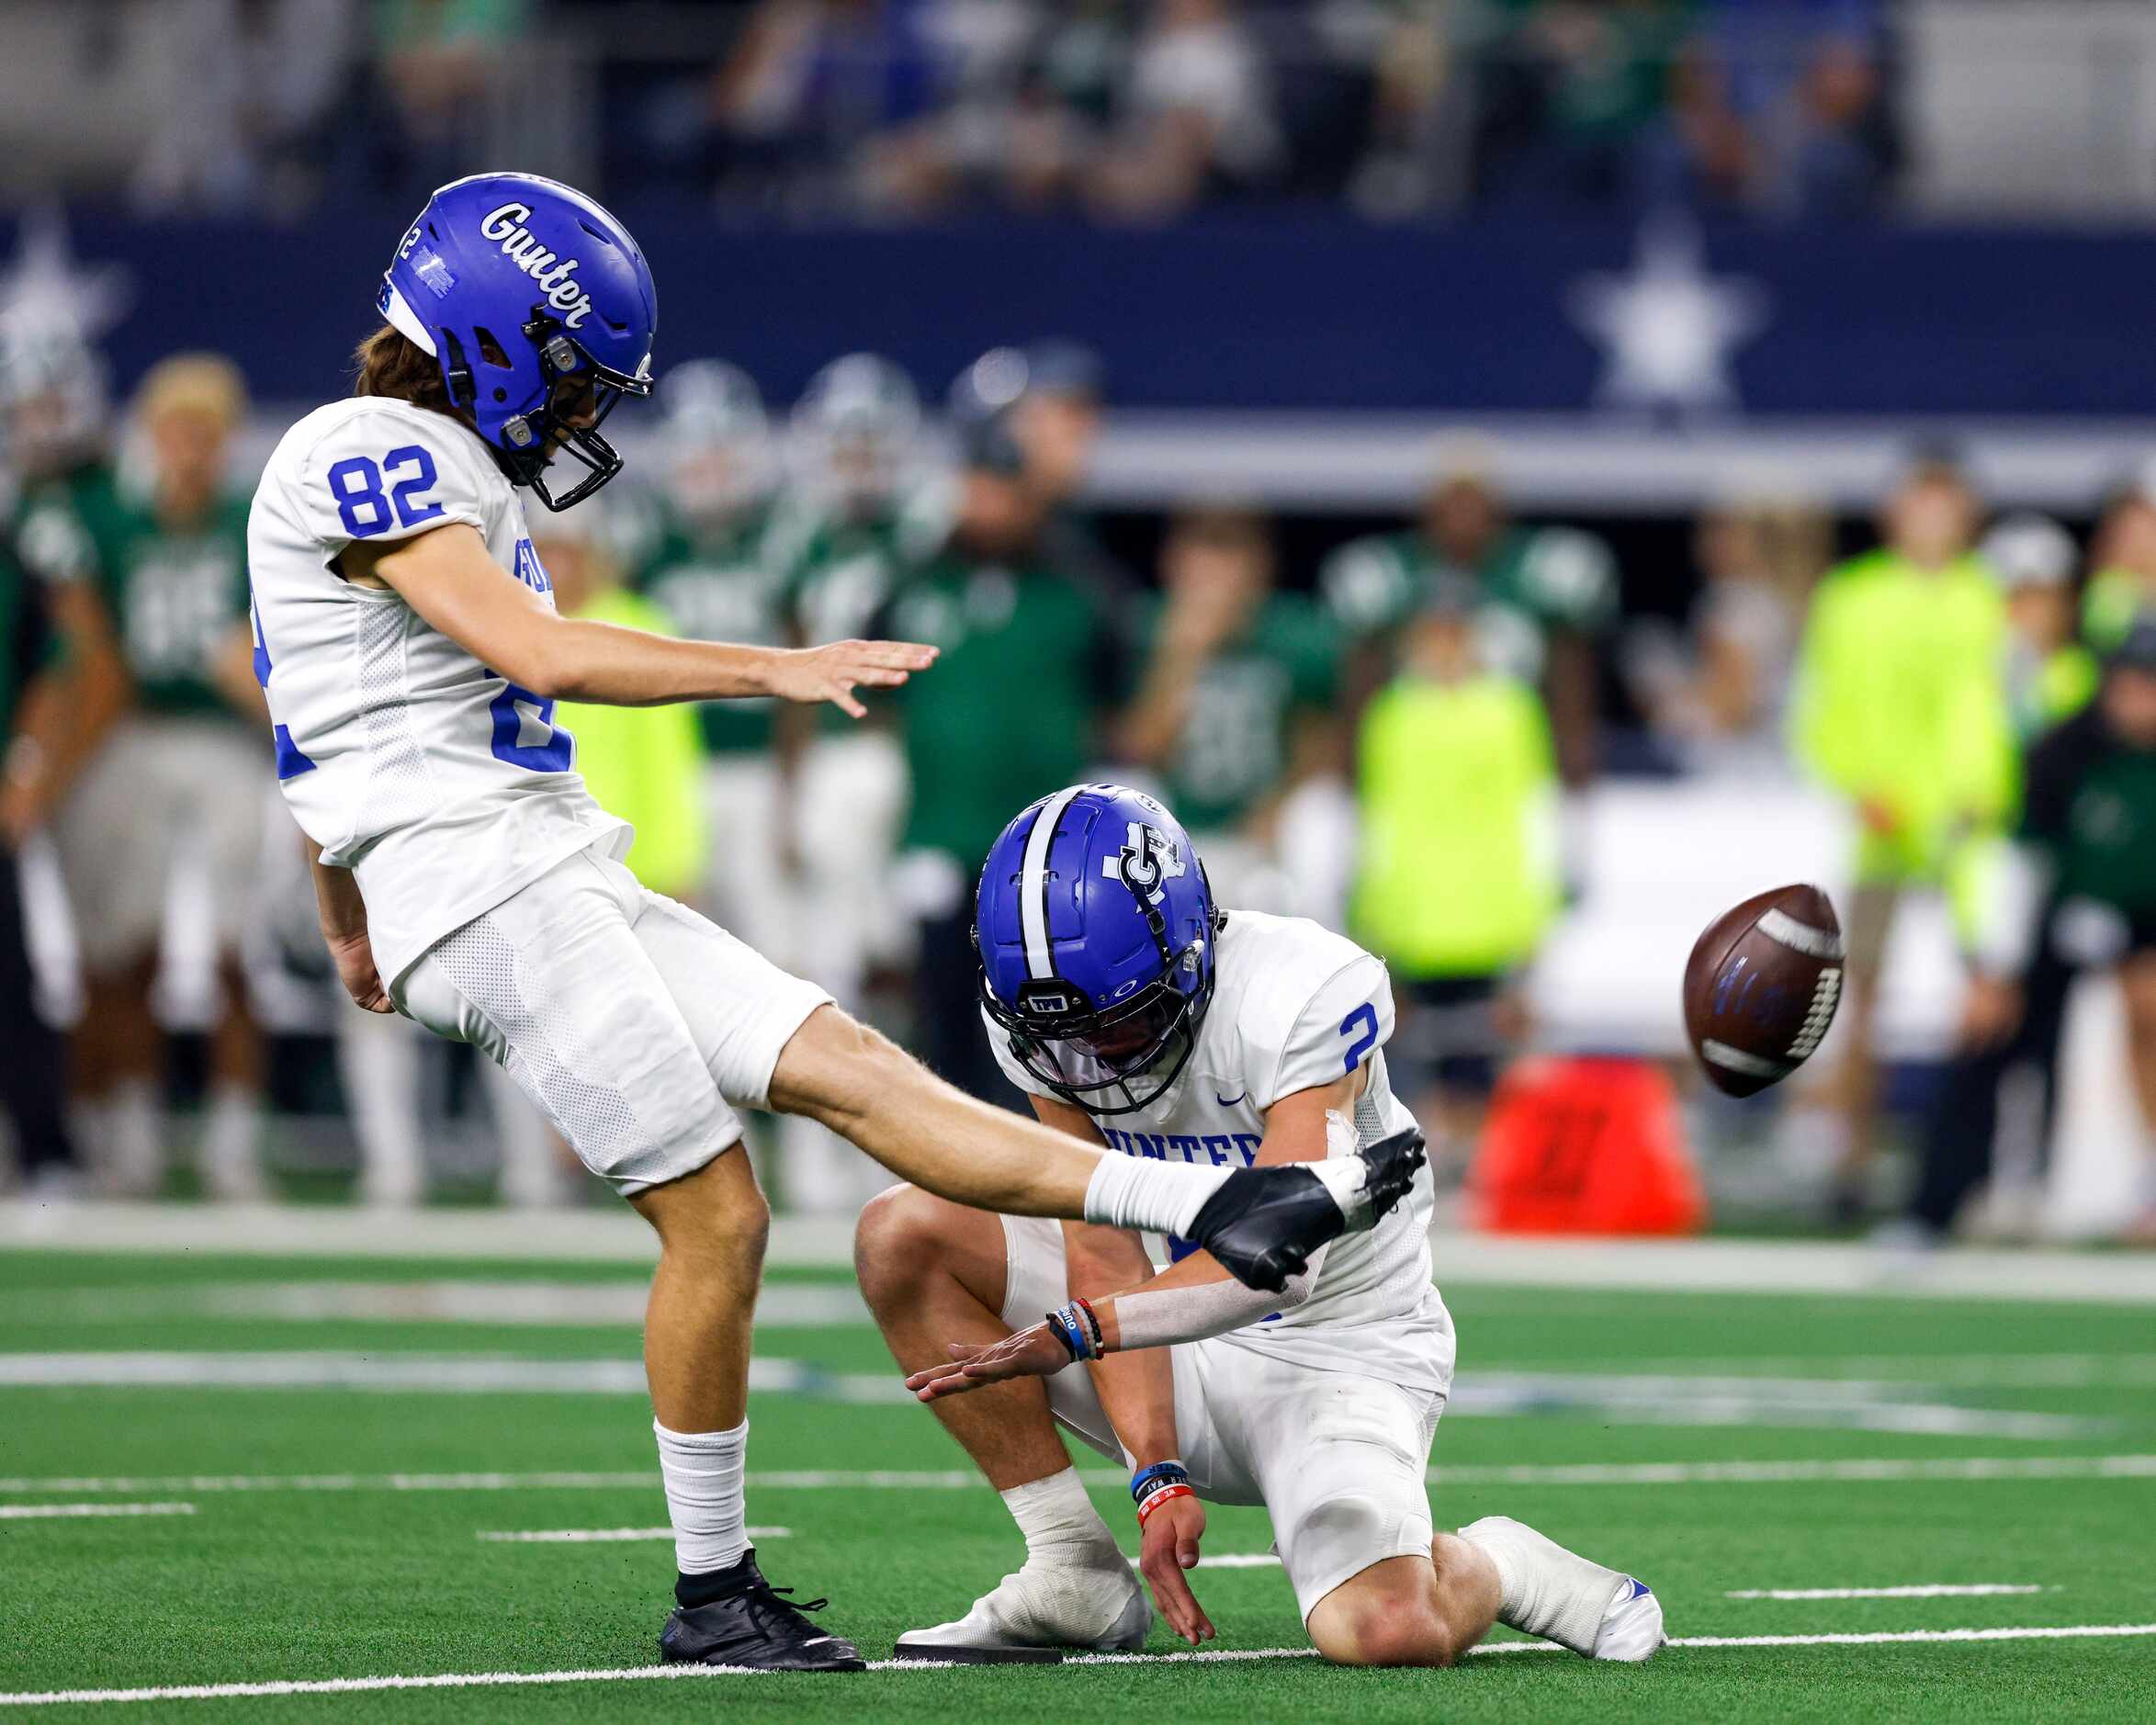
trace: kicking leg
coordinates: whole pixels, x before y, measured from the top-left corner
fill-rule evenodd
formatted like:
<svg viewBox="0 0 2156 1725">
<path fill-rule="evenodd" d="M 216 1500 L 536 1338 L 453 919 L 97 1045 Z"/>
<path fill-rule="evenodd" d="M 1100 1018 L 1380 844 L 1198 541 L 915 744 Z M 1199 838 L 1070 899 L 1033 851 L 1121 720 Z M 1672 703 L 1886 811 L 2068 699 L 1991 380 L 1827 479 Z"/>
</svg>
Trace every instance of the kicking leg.
<svg viewBox="0 0 2156 1725">
<path fill-rule="evenodd" d="M 1575 1554 L 1523 1524 L 1504 1516 L 1486 1516 L 1460 1530 L 1460 1540 L 1484 1552 L 1495 1565 L 1502 1595 L 1496 1616 L 1509 1627 L 1555 1641 L 1584 1656 L 1636 1663 L 1649 1658 L 1665 1641 L 1661 1605 L 1644 1583 Z"/>
<path fill-rule="evenodd" d="M 1317 1246 L 1346 1229 L 1368 1227 L 1407 1190 L 1422 1158 L 1420 1133 L 1400 1133 L 1350 1158 L 1288 1167 L 1226 1170 L 1162 1163 L 1105 1153 L 1069 1135 L 966 1097 L 876 1033 L 826 1003 L 809 1012 L 780 1050 L 764 1083 L 742 1093 L 779 1111 L 808 1115 L 847 1138 L 892 1171 L 954 1201 L 1015 1215 L 1077 1218 L 1196 1238 L 1247 1284 L 1278 1291 Z M 762 963 L 732 941 L 744 962 Z"/>
<path fill-rule="evenodd" d="M 999 1493 L 1027 1541 L 1026 1562 L 959 1619 L 901 1637 L 897 1655 L 980 1663 L 1052 1659 L 1059 1647 L 1134 1648 L 1143 1643 L 1152 1616 L 1132 1571 L 1085 1491 L 1055 1427 L 1044 1381 L 1025 1377 L 932 1404 L 933 1413 Z M 1008 1297 L 1010 1248 L 1001 1219 L 902 1185 L 880 1193 L 864 1211 L 856 1231 L 855 1265 L 862 1290 L 900 1369 L 914 1370 L 945 1359 L 945 1343 L 988 1343 L 1011 1333 L 1000 1315 Z"/>
<path fill-rule="evenodd" d="M 1484 1637 L 1496 1620 L 1501 1598 L 1498 1573 L 1489 1555 L 1459 1537 L 1438 1534 L 1428 1558 L 1404 1555 L 1377 1562 L 1328 1593 L 1310 1613 L 1306 1628 L 1319 1654 L 1338 1664 L 1388 1666 L 1445 1666 L 1453 1663 Z"/>
</svg>

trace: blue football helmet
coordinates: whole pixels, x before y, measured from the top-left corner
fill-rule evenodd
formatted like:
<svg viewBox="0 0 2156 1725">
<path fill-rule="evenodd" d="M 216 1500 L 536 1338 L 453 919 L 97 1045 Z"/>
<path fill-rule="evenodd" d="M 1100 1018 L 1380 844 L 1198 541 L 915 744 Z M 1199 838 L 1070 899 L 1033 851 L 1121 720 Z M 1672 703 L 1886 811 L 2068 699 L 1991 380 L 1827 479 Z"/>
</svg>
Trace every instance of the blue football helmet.
<svg viewBox="0 0 2156 1725">
<path fill-rule="evenodd" d="M 621 397 L 649 395 L 656 313 L 656 286 L 643 254 L 626 229 L 597 203 L 562 184 L 527 174 L 488 174 L 463 178 L 439 188 L 403 236 L 377 299 L 384 319 L 438 361 L 453 403 L 468 415 L 512 483 L 531 488 L 549 510 L 565 510 L 620 472 L 623 459 L 596 429 Z M 547 486 L 544 472 L 557 451 L 571 454 L 588 472 L 559 498 Z M 592 415 L 586 426 L 567 423 L 584 411 Z"/>
<path fill-rule="evenodd" d="M 1128 786 L 1099 784 L 1068 787 L 1029 806 L 1005 829 L 990 851 L 979 881 L 975 936 L 982 967 L 983 1006 L 1029 1074 L 1059 1096 L 1096 1116 L 1134 1112 L 1159 1099 L 1177 1080 L 1190 1056 L 1215 984 L 1214 938 L 1224 919 L 1187 832 L 1160 802 Z"/>
</svg>

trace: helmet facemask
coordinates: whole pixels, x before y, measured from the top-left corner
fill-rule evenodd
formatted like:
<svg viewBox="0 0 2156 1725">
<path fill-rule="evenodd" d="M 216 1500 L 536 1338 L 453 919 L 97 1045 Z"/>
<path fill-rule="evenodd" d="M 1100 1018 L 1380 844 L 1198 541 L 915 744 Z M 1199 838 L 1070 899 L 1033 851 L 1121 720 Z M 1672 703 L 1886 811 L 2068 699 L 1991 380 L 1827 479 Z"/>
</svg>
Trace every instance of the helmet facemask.
<svg viewBox="0 0 2156 1725">
<path fill-rule="evenodd" d="M 500 440 L 491 445 L 511 481 L 529 488 L 551 513 L 565 510 L 593 494 L 623 470 L 623 457 L 597 428 L 624 397 L 649 397 L 652 385 L 648 376 L 627 374 L 600 362 L 555 318 L 538 307 L 521 333 L 537 350 L 543 384 L 531 399 L 503 420 Z M 469 412 L 480 389 L 469 358 L 454 334 L 445 330 L 444 369 L 453 400 Z M 586 470 L 584 477 L 558 497 L 547 485 L 545 472 L 557 455 L 569 455 Z M 508 360 L 481 354 L 480 366 L 508 368 Z M 571 381 L 582 388 L 563 389 Z"/>
</svg>

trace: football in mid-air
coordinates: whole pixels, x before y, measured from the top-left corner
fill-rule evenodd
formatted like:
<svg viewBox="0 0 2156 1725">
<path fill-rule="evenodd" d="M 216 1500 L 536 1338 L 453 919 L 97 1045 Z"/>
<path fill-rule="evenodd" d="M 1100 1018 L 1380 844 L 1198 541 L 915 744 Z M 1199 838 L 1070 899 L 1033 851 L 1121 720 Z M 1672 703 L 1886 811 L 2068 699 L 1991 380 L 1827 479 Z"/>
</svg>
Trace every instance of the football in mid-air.
<svg viewBox="0 0 2156 1725">
<path fill-rule="evenodd" d="M 1841 991 L 1845 947 L 1837 918 L 1826 893 L 1812 885 L 1790 885 L 1747 898 L 1715 920 L 1698 940 L 1687 964 L 1683 987 L 1684 1016 L 1691 1045 L 1715 1087 L 1732 1096 L 1747 1097 L 1790 1075 L 1815 1051 L 1833 1020 Z"/>
</svg>

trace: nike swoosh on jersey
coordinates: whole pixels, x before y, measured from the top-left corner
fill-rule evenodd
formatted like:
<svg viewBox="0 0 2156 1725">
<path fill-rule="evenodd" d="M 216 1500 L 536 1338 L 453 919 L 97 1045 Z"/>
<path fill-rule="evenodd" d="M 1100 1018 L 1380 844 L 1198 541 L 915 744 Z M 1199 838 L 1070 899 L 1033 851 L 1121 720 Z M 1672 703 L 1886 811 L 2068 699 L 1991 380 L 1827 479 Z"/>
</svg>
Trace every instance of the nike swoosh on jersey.
<svg viewBox="0 0 2156 1725">
<path fill-rule="evenodd" d="M 1216 1102 L 1223 1107 L 1230 1107 L 1239 1104 L 1244 1100 L 1247 1094 L 1247 1089 L 1233 1098 L 1221 1097 L 1216 1093 Z"/>
</svg>

